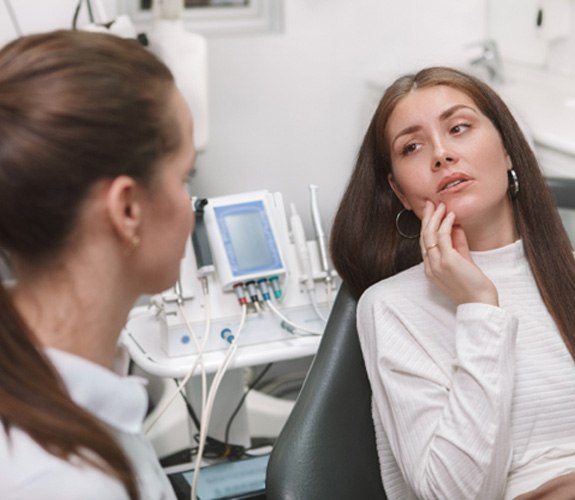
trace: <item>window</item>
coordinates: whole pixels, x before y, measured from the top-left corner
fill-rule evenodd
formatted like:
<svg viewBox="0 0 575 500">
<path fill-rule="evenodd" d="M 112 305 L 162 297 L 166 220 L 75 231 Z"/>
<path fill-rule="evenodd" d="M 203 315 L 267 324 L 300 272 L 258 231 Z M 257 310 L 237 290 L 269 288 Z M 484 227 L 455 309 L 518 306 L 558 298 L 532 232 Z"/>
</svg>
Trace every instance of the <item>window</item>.
<svg viewBox="0 0 575 500">
<path fill-rule="evenodd" d="M 282 0 L 185 0 L 186 9 L 182 17 L 187 28 L 196 32 L 207 35 L 278 32 L 282 29 Z M 153 17 L 150 7 L 153 0 L 118 0 L 120 11 L 127 13 L 138 27 L 145 30 L 147 24 L 151 22 Z"/>
<path fill-rule="evenodd" d="M 250 4 L 250 0 L 184 0 L 185 7 L 213 7 L 217 6 L 232 7 L 243 7 Z M 152 4 L 152 0 L 142 0 L 142 9 L 149 9 Z"/>
<path fill-rule="evenodd" d="M 184 3 L 186 8 L 191 7 L 198 7 L 221 6 L 229 7 L 238 6 L 248 6 L 251 0 L 185 0 Z M 141 0 L 141 5 L 142 9 L 149 9 L 151 6 L 153 0 Z"/>
</svg>

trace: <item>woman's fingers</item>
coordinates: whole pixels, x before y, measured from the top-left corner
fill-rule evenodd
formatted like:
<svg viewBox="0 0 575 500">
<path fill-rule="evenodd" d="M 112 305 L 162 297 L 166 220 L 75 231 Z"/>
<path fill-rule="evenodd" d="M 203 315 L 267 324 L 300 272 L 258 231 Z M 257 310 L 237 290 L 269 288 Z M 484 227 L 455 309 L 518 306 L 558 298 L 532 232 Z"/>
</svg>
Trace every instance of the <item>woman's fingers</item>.
<svg viewBox="0 0 575 500">
<path fill-rule="evenodd" d="M 428 236 L 428 239 L 435 242 L 426 245 L 428 265 L 437 272 L 441 270 L 442 262 L 454 258 L 453 251 L 453 247 L 451 237 L 451 233 L 455 217 L 454 212 L 450 212 L 440 220 L 437 229 Z"/>
<path fill-rule="evenodd" d="M 443 222 L 446 208 L 442 202 L 436 208 L 431 201 L 427 201 L 424 211 L 422 221 L 422 227 L 420 239 L 420 246 L 423 257 L 431 250 L 439 246 L 439 237 L 438 232 Z"/>
<path fill-rule="evenodd" d="M 437 242 L 440 250 L 446 252 L 452 249 L 453 247 L 451 236 L 455 216 L 453 212 L 449 212 L 441 221 L 437 231 Z"/>
<path fill-rule="evenodd" d="M 471 257 L 463 229 L 455 225 L 455 215 L 452 211 L 446 214 L 446 208 L 443 203 L 435 207 L 426 205 L 422 221 L 422 229 L 420 244 L 424 257 L 424 267 L 426 275 L 456 304 L 471 302 L 482 302 L 497 305 L 498 301 L 497 290 L 493 284 L 474 263 Z"/>
</svg>

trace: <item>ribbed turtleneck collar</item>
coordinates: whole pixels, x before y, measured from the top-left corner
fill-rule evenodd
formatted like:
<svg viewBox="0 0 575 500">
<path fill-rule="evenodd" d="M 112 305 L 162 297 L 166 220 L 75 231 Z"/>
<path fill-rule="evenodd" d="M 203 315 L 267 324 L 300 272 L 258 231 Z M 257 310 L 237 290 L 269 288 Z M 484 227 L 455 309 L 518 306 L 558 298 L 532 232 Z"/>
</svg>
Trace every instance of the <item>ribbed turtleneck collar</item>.
<svg viewBox="0 0 575 500">
<path fill-rule="evenodd" d="M 523 262 L 525 257 L 523 243 L 521 239 L 519 239 L 508 245 L 487 251 L 471 252 L 471 255 L 475 263 L 481 268 L 497 268 L 502 267 L 508 269 L 519 263 Z"/>
</svg>

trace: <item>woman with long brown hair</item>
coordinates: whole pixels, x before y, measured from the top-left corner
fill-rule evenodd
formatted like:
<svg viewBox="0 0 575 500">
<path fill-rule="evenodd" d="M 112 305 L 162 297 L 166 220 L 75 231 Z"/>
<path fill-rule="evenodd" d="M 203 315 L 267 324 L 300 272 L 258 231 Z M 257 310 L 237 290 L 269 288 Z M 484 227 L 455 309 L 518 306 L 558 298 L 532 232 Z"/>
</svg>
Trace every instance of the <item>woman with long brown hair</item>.
<svg viewBox="0 0 575 500">
<path fill-rule="evenodd" d="M 186 241 L 193 226 L 193 215 L 185 183 L 195 158 L 190 113 L 167 67 L 136 42 L 108 35 L 73 31 L 60 31 L 18 38 L 0 50 L 0 248 L 7 257 L 13 279 L 12 284 L 0 287 L 0 498 L 117 499 L 170 499 L 175 497 L 152 449 L 142 434 L 142 422 L 147 409 L 147 396 L 141 380 L 116 374 L 113 370 L 118 338 L 133 303 L 142 293 L 156 293 L 171 286 L 177 278 Z"/>
<path fill-rule="evenodd" d="M 358 305 L 358 331 L 373 396 L 373 414 L 383 482 L 390 499 L 423 498 L 492 499 L 531 498 L 570 499 L 575 485 L 575 299 L 575 262 L 569 240 L 531 148 L 506 105 L 486 83 L 456 70 L 436 66 L 398 79 L 385 91 L 368 129 L 332 229 L 331 249 L 334 264 L 345 282 L 361 298 Z"/>
</svg>

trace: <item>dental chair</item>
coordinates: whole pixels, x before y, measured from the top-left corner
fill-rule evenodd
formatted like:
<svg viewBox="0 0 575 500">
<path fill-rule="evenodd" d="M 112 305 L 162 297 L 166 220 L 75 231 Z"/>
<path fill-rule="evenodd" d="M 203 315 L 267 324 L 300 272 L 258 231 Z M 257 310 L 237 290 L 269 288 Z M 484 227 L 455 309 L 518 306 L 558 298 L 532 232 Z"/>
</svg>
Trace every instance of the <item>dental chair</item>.
<svg viewBox="0 0 575 500">
<path fill-rule="evenodd" d="M 545 178 L 555 198 L 556 203 L 565 228 L 573 246 L 575 249 L 575 178 L 553 177 Z"/>
<path fill-rule="evenodd" d="M 575 209 L 575 178 L 547 177 L 546 179 L 547 183 L 555 197 L 556 203 L 559 208 Z"/>
<path fill-rule="evenodd" d="M 348 500 L 352 499 L 385 500 L 386 496 L 382 485 L 371 411 L 371 391 L 364 364 L 356 328 L 356 302 L 344 283 L 339 290 L 318 349 L 294 407 L 273 448 L 266 473 L 266 500 Z"/>
<path fill-rule="evenodd" d="M 381 481 L 371 410 L 371 391 L 365 369 L 356 329 L 356 301 L 343 283 L 336 299 L 318 350 L 295 405 L 272 450 L 266 477 L 266 500 L 364 500 L 385 500 L 386 496 Z M 548 178 L 547 181 L 559 208 L 575 209 L 575 178 Z"/>
</svg>

